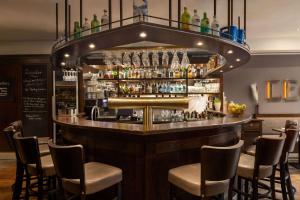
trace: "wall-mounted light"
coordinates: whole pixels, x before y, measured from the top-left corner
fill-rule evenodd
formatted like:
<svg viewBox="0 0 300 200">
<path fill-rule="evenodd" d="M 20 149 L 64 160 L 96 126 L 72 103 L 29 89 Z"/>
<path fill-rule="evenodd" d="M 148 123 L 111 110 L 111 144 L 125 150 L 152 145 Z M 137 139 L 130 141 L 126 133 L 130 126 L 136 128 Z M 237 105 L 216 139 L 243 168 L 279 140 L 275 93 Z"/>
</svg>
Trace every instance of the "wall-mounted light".
<svg viewBox="0 0 300 200">
<path fill-rule="evenodd" d="M 61 66 L 66 66 L 66 63 L 65 62 L 61 62 Z"/>
<path fill-rule="evenodd" d="M 146 38 L 147 36 L 148 35 L 144 32 L 142 32 L 138 35 L 142 38 Z"/>
<path fill-rule="evenodd" d="M 90 42 L 89 47 L 90 49 L 94 49 L 95 48 L 95 44 L 91 43 Z"/>
<path fill-rule="evenodd" d="M 71 56 L 67 53 L 65 54 L 64 55 L 65 58 L 69 58 Z"/>
</svg>

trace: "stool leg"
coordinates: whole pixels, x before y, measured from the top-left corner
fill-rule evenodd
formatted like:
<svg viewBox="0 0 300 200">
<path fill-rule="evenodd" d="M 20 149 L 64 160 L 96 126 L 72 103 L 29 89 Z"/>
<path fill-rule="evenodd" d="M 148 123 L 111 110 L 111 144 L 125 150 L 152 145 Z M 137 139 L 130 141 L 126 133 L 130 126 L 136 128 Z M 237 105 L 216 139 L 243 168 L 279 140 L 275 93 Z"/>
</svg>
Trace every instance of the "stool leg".
<svg viewBox="0 0 300 200">
<path fill-rule="evenodd" d="M 246 194 L 244 197 L 244 200 L 248 200 L 249 188 L 249 181 L 246 179 L 245 178 L 244 190 Z"/>
<path fill-rule="evenodd" d="M 233 194 L 234 180 L 236 178 L 231 178 L 233 179 L 230 179 L 229 189 L 228 194 L 228 198 L 227 196 L 228 200 L 232 200 L 233 198 Z"/>
<path fill-rule="evenodd" d="M 288 195 L 290 200 L 294 200 L 294 195 L 293 188 L 292 184 L 289 170 L 288 165 L 288 164 L 285 165 L 286 169 L 286 172 L 288 177 L 286 181 L 287 181 L 287 185 Z"/>
<path fill-rule="evenodd" d="M 25 191 L 26 189 L 25 194 L 25 199 L 28 200 L 29 200 L 29 197 L 30 193 L 29 195 L 30 187 L 30 176 L 27 172 L 27 169 L 26 172 L 26 187 Z"/>
<path fill-rule="evenodd" d="M 270 179 L 271 192 L 271 196 L 272 200 L 275 200 L 276 199 L 275 184 L 275 177 L 276 167 L 277 166 L 273 167 L 273 171 L 271 176 Z"/>
<path fill-rule="evenodd" d="M 256 179 L 254 179 L 252 183 L 252 198 L 253 200 L 257 200 L 258 198 L 258 180 Z"/>
<path fill-rule="evenodd" d="M 38 200 L 42 200 L 43 198 L 43 177 L 39 175 L 38 178 Z"/>
<path fill-rule="evenodd" d="M 285 180 L 286 175 L 285 172 L 286 174 L 285 166 L 282 164 L 280 164 L 280 178 L 281 186 L 282 196 L 283 200 L 288 200 L 287 196 L 286 185 L 286 178 Z"/>
<path fill-rule="evenodd" d="M 242 187 L 241 178 L 242 177 L 238 176 L 238 200 L 242 199 L 241 198 Z"/>
<path fill-rule="evenodd" d="M 20 196 L 22 191 L 22 186 L 24 174 L 24 168 L 22 164 L 18 161 L 16 163 L 16 174 L 14 186 L 13 191 L 13 199 L 19 199 Z"/>
<path fill-rule="evenodd" d="M 169 184 L 169 200 L 173 200 L 173 188 L 172 184 Z"/>
<path fill-rule="evenodd" d="M 120 200 L 122 199 L 122 183 L 120 183 L 122 182 L 118 183 L 118 194 L 117 199 Z"/>
</svg>

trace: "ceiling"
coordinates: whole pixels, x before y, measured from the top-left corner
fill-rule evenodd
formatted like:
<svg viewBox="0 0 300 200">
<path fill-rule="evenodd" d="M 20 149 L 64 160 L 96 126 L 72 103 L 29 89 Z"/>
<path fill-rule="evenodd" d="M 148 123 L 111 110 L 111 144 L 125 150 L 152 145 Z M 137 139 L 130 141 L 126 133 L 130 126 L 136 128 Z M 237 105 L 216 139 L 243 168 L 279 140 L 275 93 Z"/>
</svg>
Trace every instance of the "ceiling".
<svg viewBox="0 0 300 200">
<path fill-rule="evenodd" d="M 21 53 L 35 52 L 42 53 L 50 52 L 51 46 L 55 39 L 55 2 L 59 2 L 59 30 L 62 35 L 64 26 L 64 0 L 0 0 L 0 54 Z M 247 29 L 247 40 L 253 52 L 300 52 L 300 0 L 248 0 Z M 107 8 L 108 0 L 83 0 L 83 16 L 90 19 L 94 13 L 101 17 L 103 10 Z M 192 15 L 192 9 L 196 8 L 201 16 L 204 11 L 208 12 L 208 17 L 212 18 L 213 7 L 212 0 L 182 0 L 182 6 L 187 6 Z M 149 0 L 149 14 L 161 17 L 168 18 L 168 0 Z M 217 0 L 218 4 L 217 9 L 217 16 L 221 26 L 227 25 L 227 0 Z M 234 23 L 237 24 L 237 16 L 243 16 L 243 0 L 234 0 L 235 5 L 234 10 Z M 69 0 L 72 8 L 71 17 L 73 21 L 79 19 L 79 0 Z M 128 17 L 132 15 L 132 0 L 123 0 L 124 4 L 124 17 Z M 119 0 L 113 0 L 113 20 L 119 20 Z M 173 0 L 173 18 L 177 20 L 177 1 Z M 31 44 L 29 48 L 27 44 Z"/>
</svg>

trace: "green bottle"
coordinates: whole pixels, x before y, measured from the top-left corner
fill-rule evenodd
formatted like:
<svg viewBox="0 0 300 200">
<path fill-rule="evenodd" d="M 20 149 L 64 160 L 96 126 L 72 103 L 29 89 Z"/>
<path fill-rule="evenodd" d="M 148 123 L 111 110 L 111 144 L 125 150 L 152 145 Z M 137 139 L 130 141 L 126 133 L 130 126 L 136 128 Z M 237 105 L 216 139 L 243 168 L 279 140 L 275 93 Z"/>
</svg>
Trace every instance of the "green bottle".
<svg viewBox="0 0 300 200">
<path fill-rule="evenodd" d="M 181 20 L 182 24 L 181 25 L 181 29 L 188 30 L 190 30 L 190 26 L 189 26 L 191 19 L 191 17 L 188 11 L 187 7 L 184 7 L 184 11 L 182 15 L 181 16 Z"/>
<path fill-rule="evenodd" d="M 207 14 L 208 13 L 204 12 L 203 19 L 201 21 L 201 32 L 204 33 L 209 33 L 210 27 L 210 23 L 208 17 L 207 19 Z"/>
<path fill-rule="evenodd" d="M 91 22 L 91 32 L 94 33 L 101 31 L 100 30 L 100 23 L 97 18 L 97 15 L 94 14 L 93 16 L 93 20 Z"/>
<path fill-rule="evenodd" d="M 81 29 L 78 21 L 75 21 L 74 24 L 74 39 L 79 39 L 81 36 Z"/>
</svg>

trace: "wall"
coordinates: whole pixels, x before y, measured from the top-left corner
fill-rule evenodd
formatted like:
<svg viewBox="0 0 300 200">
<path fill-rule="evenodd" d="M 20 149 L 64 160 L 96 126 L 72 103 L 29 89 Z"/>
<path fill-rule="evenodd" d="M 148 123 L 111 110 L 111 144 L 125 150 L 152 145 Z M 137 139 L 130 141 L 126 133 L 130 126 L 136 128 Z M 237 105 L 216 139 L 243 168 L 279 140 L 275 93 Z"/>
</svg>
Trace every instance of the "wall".
<svg viewBox="0 0 300 200">
<path fill-rule="evenodd" d="M 265 98 L 265 81 L 270 80 L 279 80 L 290 79 L 297 80 L 300 85 L 300 62 L 298 66 L 289 66 L 269 67 L 264 62 L 256 63 L 256 66 L 249 66 L 242 67 L 238 69 L 233 70 L 224 74 L 224 89 L 227 100 L 232 100 L 236 102 L 240 102 L 246 104 L 248 108 L 248 112 L 251 113 L 254 111 L 254 101 L 251 94 L 250 88 L 250 84 L 257 82 L 259 92 L 259 114 L 300 114 L 300 100 L 293 102 L 286 102 L 282 101 L 278 102 L 267 102 Z"/>
<path fill-rule="evenodd" d="M 23 56 L 0 56 L 0 74 L 1 78 L 5 78 L 9 79 L 14 80 L 14 87 L 13 89 L 15 98 L 11 101 L 12 100 L 6 101 L 0 101 L 0 151 L 8 151 L 9 149 L 4 136 L 1 131 L 6 127 L 12 122 L 21 119 L 21 115 L 22 105 L 21 106 L 22 98 L 22 87 L 21 83 L 22 79 L 22 66 L 26 64 L 30 64 L 49 63 L 49 55 L 37 55 L 31 56 L 25 55 Z"/>
</svg>

